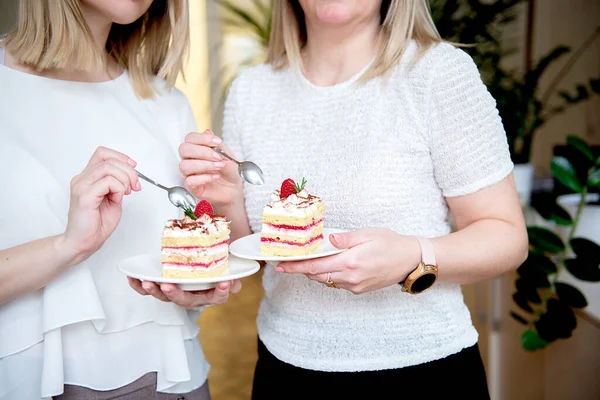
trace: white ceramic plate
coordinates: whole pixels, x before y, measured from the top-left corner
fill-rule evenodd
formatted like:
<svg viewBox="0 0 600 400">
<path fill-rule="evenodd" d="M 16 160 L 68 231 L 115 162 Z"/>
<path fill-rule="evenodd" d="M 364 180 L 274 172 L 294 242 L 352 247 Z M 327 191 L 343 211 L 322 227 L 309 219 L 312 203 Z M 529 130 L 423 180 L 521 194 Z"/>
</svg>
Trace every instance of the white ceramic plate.
<svg viewBox="0 0 600 400">
<path fill-rule="evenodd" d="M 118 269 L 124 274 L 133 278 L 159 283 L 170 283 L 177 284 L 182 290 L 189 291 L 206 290 L 215 287 L 218 282 L 238 279 L 249 276 L 257 272 L 260 268 L 258 262 L 251 260 L 238 258 L 230 255 L 228 261 L 228 274 L 216 277 L 206 278 L 170 278 L 162 276 L 162 266 L 160 252 L 156 254 L 146 254 L 140 255 L 124 260 L 118 265 Z"/>
<path fill-rule="evenodd" d="M 324 238 L 320 250 L 312 254 L 295 256 L 272 256 L 262 255 L 260 251 L 260 233 L 253 234 L 239 239 L 230 244 L 229 250 L 231 254 L 240 258 L 249 260 L 266 261 L 275 261 L 279 262 L 286 261 L 297 261 L 324 257 L 340 253 L 343 251 L 334 247 L 329 240 L 329 235 L 333 233 L 342 233 L 347 231 L 329 228 L 324 228 L 323 233 Z"/>
</svg>

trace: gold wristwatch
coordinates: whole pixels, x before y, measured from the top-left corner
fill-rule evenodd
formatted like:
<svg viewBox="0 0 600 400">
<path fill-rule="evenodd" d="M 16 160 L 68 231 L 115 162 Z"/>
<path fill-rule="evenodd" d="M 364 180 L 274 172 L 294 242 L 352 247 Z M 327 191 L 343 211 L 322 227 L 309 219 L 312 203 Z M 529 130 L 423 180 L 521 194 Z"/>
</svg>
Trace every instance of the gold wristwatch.
<svg viewBox="0 0 600 400">
<path fill-rule="evenodd" d="M 437 279 L 438 273 L 438 268 L 432 244 L 428 239 L 420 237 L 416 237 L 421 248 L 421 256 L 422 260 L 419 264 L 416 269 L 409 274 L 404 281 L 399 283 L 402 287 L 402 291 L 412 294 L 417 294 L 421 293 L 432 286 Z"/>
</svg>

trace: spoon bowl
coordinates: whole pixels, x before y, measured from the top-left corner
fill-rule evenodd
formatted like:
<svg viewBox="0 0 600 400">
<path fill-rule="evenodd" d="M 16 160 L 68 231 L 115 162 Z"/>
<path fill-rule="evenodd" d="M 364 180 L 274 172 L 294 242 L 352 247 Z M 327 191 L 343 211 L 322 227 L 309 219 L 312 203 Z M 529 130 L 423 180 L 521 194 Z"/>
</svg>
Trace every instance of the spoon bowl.
<svg viewBox="0 0 600 400">
<path fill-rule="evenodd" d="M 238 166 L 238 171 L 241 177 L 247 182 L 254 185 L 262 185 L 265 183 L 263 171 L 254 163 L 249 161 L 243 161 Z"/>
<path fill-rule="evenodd" d="M 157 187 L 167 191 L 170 202 L 177 207 L 181 208 L 185 211 L 187 209 L 194 210 L 196 206 L 197 202 L 194 196 L 188 191 L 184 188 L 179 186 L 171 187 L 166 187 L 161 184 L 154 181 L 136 170 L 137 173 L 140 178 Z"/>
<path fill-rule="evenodd" d="M 250 161 L 246 161 L 240 162 L 229 155 L 219 148 L 215 147 L 214 149 L 217 153 L 234 162 L 238 164 L 238 172 L 241 178 L 245 181 L 251 184 L 256 185 L 261 185 L 265 183 L 264 175 L 260 167 L 254 163 Z"/>
</svg>

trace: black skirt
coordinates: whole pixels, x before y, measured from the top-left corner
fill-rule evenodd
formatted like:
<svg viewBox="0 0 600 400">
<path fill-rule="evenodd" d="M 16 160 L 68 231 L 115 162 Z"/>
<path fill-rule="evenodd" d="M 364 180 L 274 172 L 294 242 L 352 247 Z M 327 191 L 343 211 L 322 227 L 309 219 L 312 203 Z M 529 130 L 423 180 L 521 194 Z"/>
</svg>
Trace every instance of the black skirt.
<svg viewBox="0 0 600 400">
<path fill-rule="evenodd" d="M 299 368 L 281 361 L 271 354 L 259 339 L 258 344 L 258 359 L 255 370 L 252 395 L 252 400 L 266 400 L 299 399 L 307 400 L 332 399 L 417 399 L 422 400 L 454 397 L 462 399 L 490 400 L 485 371 L 477 344 L 445 358 L 418 365 L 397 369 L 357 372 L 324 372 Z"/>
</svg>

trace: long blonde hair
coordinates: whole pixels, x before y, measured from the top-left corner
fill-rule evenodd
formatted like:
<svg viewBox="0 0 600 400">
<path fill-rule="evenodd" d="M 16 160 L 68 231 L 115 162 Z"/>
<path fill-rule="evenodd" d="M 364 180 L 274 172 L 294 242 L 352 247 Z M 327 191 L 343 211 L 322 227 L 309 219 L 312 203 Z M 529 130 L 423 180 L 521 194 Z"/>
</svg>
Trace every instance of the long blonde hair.
<svg viewBox="0 0 600 400">
<path fill-rule="evenodd" d="M 54 69 L 88 71 L 107 67 L 105 57 L 95 44 L 80 7 L 80 0 L 20 0 L 18 23 L 15 29 L 8 33 L 3 43 L 14 58 L 21 63 L 42 70 Z M 169 86 L 173 86 L 179 74 L 183 72 L 184 61 L 189 49 L 189 39 L 188 4 L 187 0 L 158 0 L 153 2 L 147 12 L 133 23 L 126 25 L 113 24 L 106 45 L 106 51 L 124 68 L 128 70 L 134 89 L 140 98 L 154 97 L 152 82 L 155 76 L 165 80 Z"/>
<path fill-rule="evenodd" d="M 380 13 L 381 45 L 373 62 L 361 78 L 363 82 L 375 77 L 384 76 L 392 70 L 400 61 L 408 43 L 412 38 L 418 45 L 416 60 L 428 47 L 443 41 L 439 34 L 432 18 L 427 0 L 383 0 Z M 302 66 L 301 51 L 307 40 L 306 26 L 303 12 L 298 0 L 275 0 L 275 5 L 273 11 L 273 22 L 267 58 L 267 62 L 277 71 L 289 67 Z"/>
</svg>

